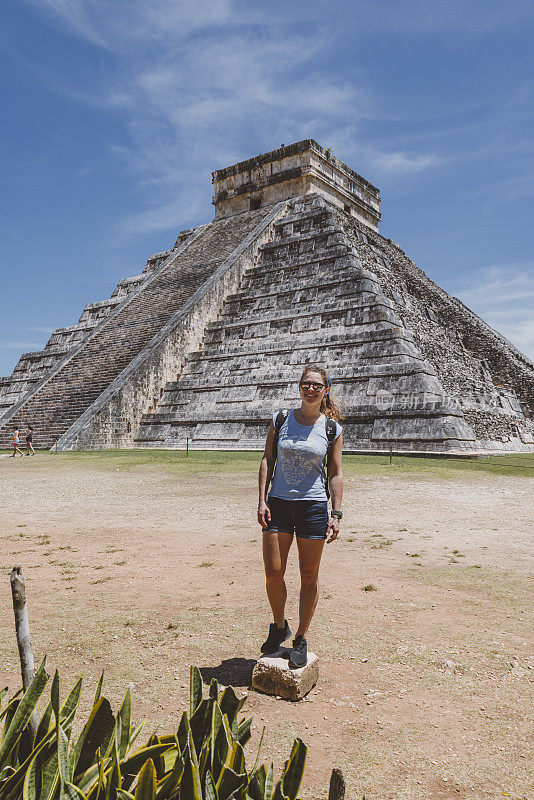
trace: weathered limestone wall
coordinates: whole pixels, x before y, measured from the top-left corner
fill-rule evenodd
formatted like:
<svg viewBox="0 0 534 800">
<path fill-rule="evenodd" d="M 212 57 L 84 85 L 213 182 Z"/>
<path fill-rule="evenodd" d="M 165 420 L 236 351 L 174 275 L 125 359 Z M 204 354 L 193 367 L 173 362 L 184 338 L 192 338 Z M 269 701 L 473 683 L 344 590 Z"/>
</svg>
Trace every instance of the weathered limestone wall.
<svg viewBox="0 0 534 800">
<path fill-rule="evenodd" d="M 187 354 L 200 346 L 206 325 L 216 319 L 226 297 L 237 289 L 244 271 L 253 265 L 259 249 L 272 235 L 272 224 L 283 211 L 285 203 L 274 206 L 269 214 L 157 335 L 59 441 L 59 450 L 102 449 L 114 447 L 134 447 L 142 415 L 156 409 L 165 383 L 180 376 Z"/>
<path fill-rule="evenodd" d="M 43 350 L 24 353 L 20 358 L 11 376 L 0 378 L 0 415 L 6 412 L 27 394 L 35 389 L 38 383 L 51 373 L 55 367 L 90 335 L 100 323 L 108 317 L 123 301 L 140 287 L 147 277 L 160 267 L 173 251 L 165 251 L 150 256 L 141 274 L 120 280 L 109 299 L 90 303 L 85 308 L 76 324 L 56 329 L 51 335 Z M 182 243 L 192 231 L 181 231 L 175 247 Z"/>
<path fill-rule="evenodd" d="M 460 408 L 483 448 L 521 449 L 534 443 L 534 367 L 528 358 L 463 304 L 438 286 L 394 243 L 374 233 L 354 225 L 342 214 L 341 219 L 349 237 L 357 248 L 362 262 L 379 276 L 385 294 L 390 298 L 406 326 L 412 331 L 415 341 L 425 358 L 435 367 L 451 407 Z"/>
</svg>

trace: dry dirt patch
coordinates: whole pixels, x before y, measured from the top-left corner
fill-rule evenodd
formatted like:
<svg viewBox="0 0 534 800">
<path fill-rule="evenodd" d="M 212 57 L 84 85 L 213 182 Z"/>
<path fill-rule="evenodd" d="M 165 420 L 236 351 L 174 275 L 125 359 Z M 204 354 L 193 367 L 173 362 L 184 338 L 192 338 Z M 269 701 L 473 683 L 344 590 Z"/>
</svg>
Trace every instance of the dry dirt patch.
<svg viewBox="0 0 534 800">
<path fill-rule="evenodd" d="M 347 776 L 348 798 L 415 800 L 531 797 L 529 725 L 532 713 L 531 595 L 529 589 L 532 480 L 526 478 L 428 468 L 422 463 L 405 471 L 347 460 L 345 514 L 341 539 L 326 548 L 322 571 L 321 598 L 308 642 L 321 659 L 321 681 L 305 702 L 290 704 L 250 692 L 245 710 L 255 718 L 249 759 L 265 725 L 262 759 L 281 766 L 297 734 L 309 745 L 309 754 L 302 794 L 307 800 L 326 797 L 330 769 L 339 765 Z M 134 710 L 164 731 L 172 730 L 186 705 L 189 664 L 197 664 L 205 674 L 247 690 L 251 669 L 269 620 L 262 575 L 260 533 L 254 520 L 256 457 L 222 456 L 217 463 L 196 453 L 186 467 L 181 457 L 138 461 L 130 454 L 89 458 L 81 454 L 0 461 L 2 566 L 0 648 L 4 684 L 19 687 L 18 664 L 11 617 L 8 572 L 14 563 L 22 563 L 27 580 L 35 655 L 48 654 L 49 668 L 59 666 L 68 686 L 80 672 L 86 675 L 87 697 L 103 667 L 108 695 L 116 705 L 127 685 L 134 684 Z M 296 620 L 297 566 L 292 553 L 288 582 L 290 591 L 289 620 Z"/>
</svg>

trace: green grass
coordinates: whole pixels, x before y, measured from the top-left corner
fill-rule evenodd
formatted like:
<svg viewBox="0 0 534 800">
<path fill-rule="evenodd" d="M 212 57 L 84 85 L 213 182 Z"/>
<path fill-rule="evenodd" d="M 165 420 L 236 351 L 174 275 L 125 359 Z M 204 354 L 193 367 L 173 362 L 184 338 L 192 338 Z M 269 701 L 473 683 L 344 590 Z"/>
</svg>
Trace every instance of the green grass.
<svg viewBox="0 0 534 800">
<path fill-rule="evenodd" d="M 23 464 L 30 465 L 36 473 L 55 464 L 58 470 L 75 466 L 111 470 L 155 469 L 175 472 L 179 474 L 194 474 L 216 472 L 256 472 L 261 458 L 261 452 L 190 451 L 189 456 L 183 451 L 161 450 L 108 450 L 104 451 L 85 451 L 54 454 L 41 451 L 39 458 Z M 385 476 L 390 475 L 451 479 L 472 474 L 534 477 L 534 454 L 516 454 L 469 458 L 393 456 L 393 463 L 389 465 L 389 454 L 379 455 L 344 455 L 343 462 L 344 473 L 348 477 L 363 475 Z"/>
</svg>

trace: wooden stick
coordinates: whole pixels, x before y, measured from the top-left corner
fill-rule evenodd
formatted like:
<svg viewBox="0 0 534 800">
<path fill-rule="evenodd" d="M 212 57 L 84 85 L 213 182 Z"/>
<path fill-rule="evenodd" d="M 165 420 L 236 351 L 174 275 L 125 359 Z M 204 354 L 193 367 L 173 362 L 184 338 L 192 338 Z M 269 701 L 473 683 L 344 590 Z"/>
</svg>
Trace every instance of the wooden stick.
<svg viewBox="0 0 534 800">
<path fill-rule="evenodd" d="M 12 570 L 10 576 L 15 622 L 16 633 L 21 669 L 23 688 L 25 692 L 33 680 L 35 673 L 34 658 L 31 643 L 25 589 L 25 582 L 20 565 L 15 565 Z M 31 735 L 35 737 L 39 722 L 39 715 L 35 709 L 28 724 Z"/>
<path fill-rule="evenodd" d="M 328 800 L 344 800 L 346 787 L 345 780 L 342 772 L 339 768 L 334 768 L 331 775 L 329 791 Z"/>
</svg>

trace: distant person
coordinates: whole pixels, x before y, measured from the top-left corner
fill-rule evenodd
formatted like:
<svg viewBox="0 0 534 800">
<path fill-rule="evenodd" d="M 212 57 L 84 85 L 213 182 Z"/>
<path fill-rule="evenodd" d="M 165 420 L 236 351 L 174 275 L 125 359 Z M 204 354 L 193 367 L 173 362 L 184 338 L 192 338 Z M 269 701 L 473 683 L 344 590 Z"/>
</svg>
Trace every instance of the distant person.
<svg viewBox="0 0 534 800">
<path fill-rule="evenodd" d="M 13 426 L 13 435 L 12 444 L 14 451 L 11 457 L 16 457 L 17 451 L 22 456 L 24 455 L 18 446 L 20 442 L 19 434 L 19 430 L 17 426 Z"/>
<path fill-rule="evenodd" d="M 35 455 L 35 451 L 32 444 L 33 438 L 33 426 L 28 425 L 26 438 L 27 456 L 31 455 Z"/>
<path fill-rule="evenodd" d="M 268 637 L 261 648 L 262 653 L 269 654 L 276 652 L 291 633 L 285 614 L 286 586 L 284 578 L 289 551 L 296 533 L 301 581 L 298 627 L 289 656 L 289 667 L 298 668 L 307 664 L 307 632 L 318 601 L 318 572 L 325 540 L 332 542 L 337 538 L 342 515 L 341 508 L 343 481 L 341 464 L 342 454 L 342 429 L 338 422 L 340 414 L 330 394 L 331 382 L 322 366 L 309 365 L 304 369 L 299 382 L 301 406 L 288 412 L 275 410 L 267 436 L 265 449 L 259 472 L 259 491 L 258 520 L 263 530 L 263 551 L 267 594 L 274 620 L 270 627 Z M 332 506 L 329 519 L 327 505 L 327 480 L 330 487 Z M 269 489 L 274 467 L 274 476 Z"/>
</svg>

